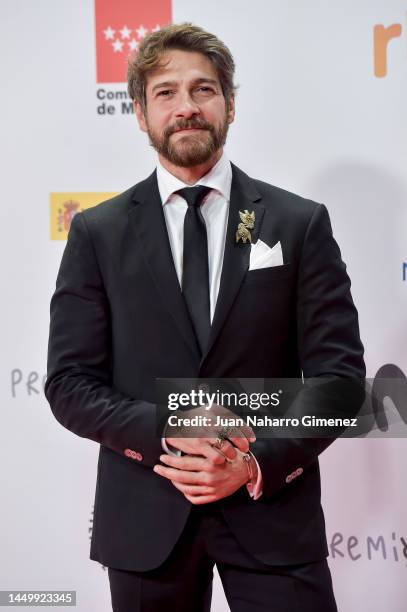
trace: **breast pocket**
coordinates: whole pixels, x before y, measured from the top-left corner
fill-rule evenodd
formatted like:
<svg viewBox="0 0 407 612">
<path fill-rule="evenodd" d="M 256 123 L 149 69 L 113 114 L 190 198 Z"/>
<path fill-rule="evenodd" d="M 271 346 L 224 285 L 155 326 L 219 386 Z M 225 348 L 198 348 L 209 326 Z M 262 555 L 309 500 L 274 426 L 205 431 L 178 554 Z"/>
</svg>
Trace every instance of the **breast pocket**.
<svg viewBox="0 0 407 612">
<path fill-rule="evenodd" d="M 245 278 L 245 282 L 248 284 L 257 283 L 266 283 L 278 280 L 279 279 L 290 278 L 293 274 L 293 268 L 291 262 L 286 264 L 251 270 L 248 271 Z"/>
<path fill-rule="evenodd" d="M 292 315 L 295 296 L 295 267 L 291 263 L 267 268 L 262 268 L 249 271 L 246 274 L 240 290 L 238 299 L 235 304 L 236 310 L 239 314 L 239 322 L 248 321 L 248 333 L 257 333 L 256 330 L 261 330 L 261 338 L 272 338 L 281 333 L 286 327 L 288 321 L 292 321 Z M 264 340 L 256 340 L 260 342 Z"/>
</svg>

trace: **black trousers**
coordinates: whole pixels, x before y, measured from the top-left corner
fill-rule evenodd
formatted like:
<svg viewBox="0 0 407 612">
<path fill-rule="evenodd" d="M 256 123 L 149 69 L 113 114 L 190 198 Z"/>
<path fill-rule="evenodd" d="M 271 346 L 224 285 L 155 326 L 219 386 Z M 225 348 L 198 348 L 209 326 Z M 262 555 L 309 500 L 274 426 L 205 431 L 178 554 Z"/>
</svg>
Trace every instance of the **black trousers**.
<svg viewBox="0 0 407 612">
<path fill-rule="evenodd" d="M 168 612 L 172 610 L 179 612 L 210 612 L 211 606 L 213 567 L 216 564 L 231 612 L 337 612 L 329 568 L 325 559 L 316 562 L 289 566 L 274 566 L 266 565 L 255 559 L 241 547 L 226 523 L 216 503 L 193 507 L 185 528 L 179 540 L 168 558 L 159 568 L 146 572 L 139 572 L 108 568 L 113 612 Z"/>
</svg>

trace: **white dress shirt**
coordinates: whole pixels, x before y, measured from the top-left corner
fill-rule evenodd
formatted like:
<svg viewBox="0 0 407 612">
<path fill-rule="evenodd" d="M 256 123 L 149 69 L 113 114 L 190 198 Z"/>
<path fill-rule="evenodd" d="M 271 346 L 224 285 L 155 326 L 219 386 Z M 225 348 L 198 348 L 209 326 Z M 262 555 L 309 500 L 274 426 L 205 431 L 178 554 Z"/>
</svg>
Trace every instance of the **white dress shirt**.
<svg viewBox="0 0 407 612">
<path fill-rule="evenodd" d="M 230 162 L 224 152 L 221 157 L 208 173 L 199 180 L 195 185 L 203 185 L 212 188 L 201 204 L 201 210 L 206 226 L 208 246 L 209 286 L 210 294 L 210 318 L 212 322 L 219 290 L 225 244 L 232 178 L 232 171 Z M 157 180 L 170 244 L 177 276 L 182 288 L 183 250 L 183 239 L 184 219 L 188 206 L 184 198 L 173 192 L 186 187 L 191 187 L 173 175 L 157 160 Z M 260 467 L 254 455 L 252 455 L 256 461 L 258 474 L 254 487 L 248 483 L 248 492 L 254 500 L 258 499 L 262 493 L 262 477 Z M 176 452 L 171 450 L 166 443 L 166 439 L 162 437 L 162 446 L 167 453 L 180 455 L 180 451 Z"/>
<path fill-rule="evenodd" d="M 223 260 L 232 176 L 232 172 L 230 163 L 224 153 L 214 167 L 203 177 L 198 181 L 198 185 L 204 185 L 212 188 L 211 192 L 206 196 L 200 209 L 205 221 L 207 235 L 210 299 L 210 317 L 212 321 L 219 289 Z M 177 275 L 182 287 L 183 253 L 183 239 L 184 219 L 188 206 L 186 200 L 173 192 L 186 187 L 190 187 L 171 174 L 158 162 L 157 169 L 157 179 L 170 243 Z"/>
</svg>

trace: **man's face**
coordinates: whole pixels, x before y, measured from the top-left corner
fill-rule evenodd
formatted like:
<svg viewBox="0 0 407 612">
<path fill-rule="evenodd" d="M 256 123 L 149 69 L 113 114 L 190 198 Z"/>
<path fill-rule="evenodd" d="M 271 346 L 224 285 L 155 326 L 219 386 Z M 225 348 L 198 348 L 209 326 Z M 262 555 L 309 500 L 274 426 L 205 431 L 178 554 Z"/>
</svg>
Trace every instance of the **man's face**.
<svg viewBox="0 0 407 612">
<path fill-rule="evenodd" d="M 146 86 L 146 110 L 145 115 L 139 103 L 134 105 L 140 128 L 148 133 L 151 143 L 160 155 L 177 166 L 190 167 L 204 163 L 210 159 L 225 143 L 228 127 L 234 118 L 234 99 L 230 100 L 228 112 L 216 70 L 209 59 L 200 53 L 177 50 L 169 50 L 162 57 L 163 66 L 158 68 L 148 76 Z"/>
</svg>

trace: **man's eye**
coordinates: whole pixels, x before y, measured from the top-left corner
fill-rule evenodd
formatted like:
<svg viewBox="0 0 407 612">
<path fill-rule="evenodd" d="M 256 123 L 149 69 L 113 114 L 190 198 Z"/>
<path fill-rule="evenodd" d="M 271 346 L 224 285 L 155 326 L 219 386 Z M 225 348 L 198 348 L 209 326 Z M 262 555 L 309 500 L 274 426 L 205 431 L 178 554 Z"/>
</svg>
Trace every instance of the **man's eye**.
<svg viewBox="0 0 407 612">
<path fill-rule="evenodd" d="M 170 91 L 172 90 L 163 90 L 161 91 L 156 95 L 166 97 L 173 92 Z"/>
</svg>

